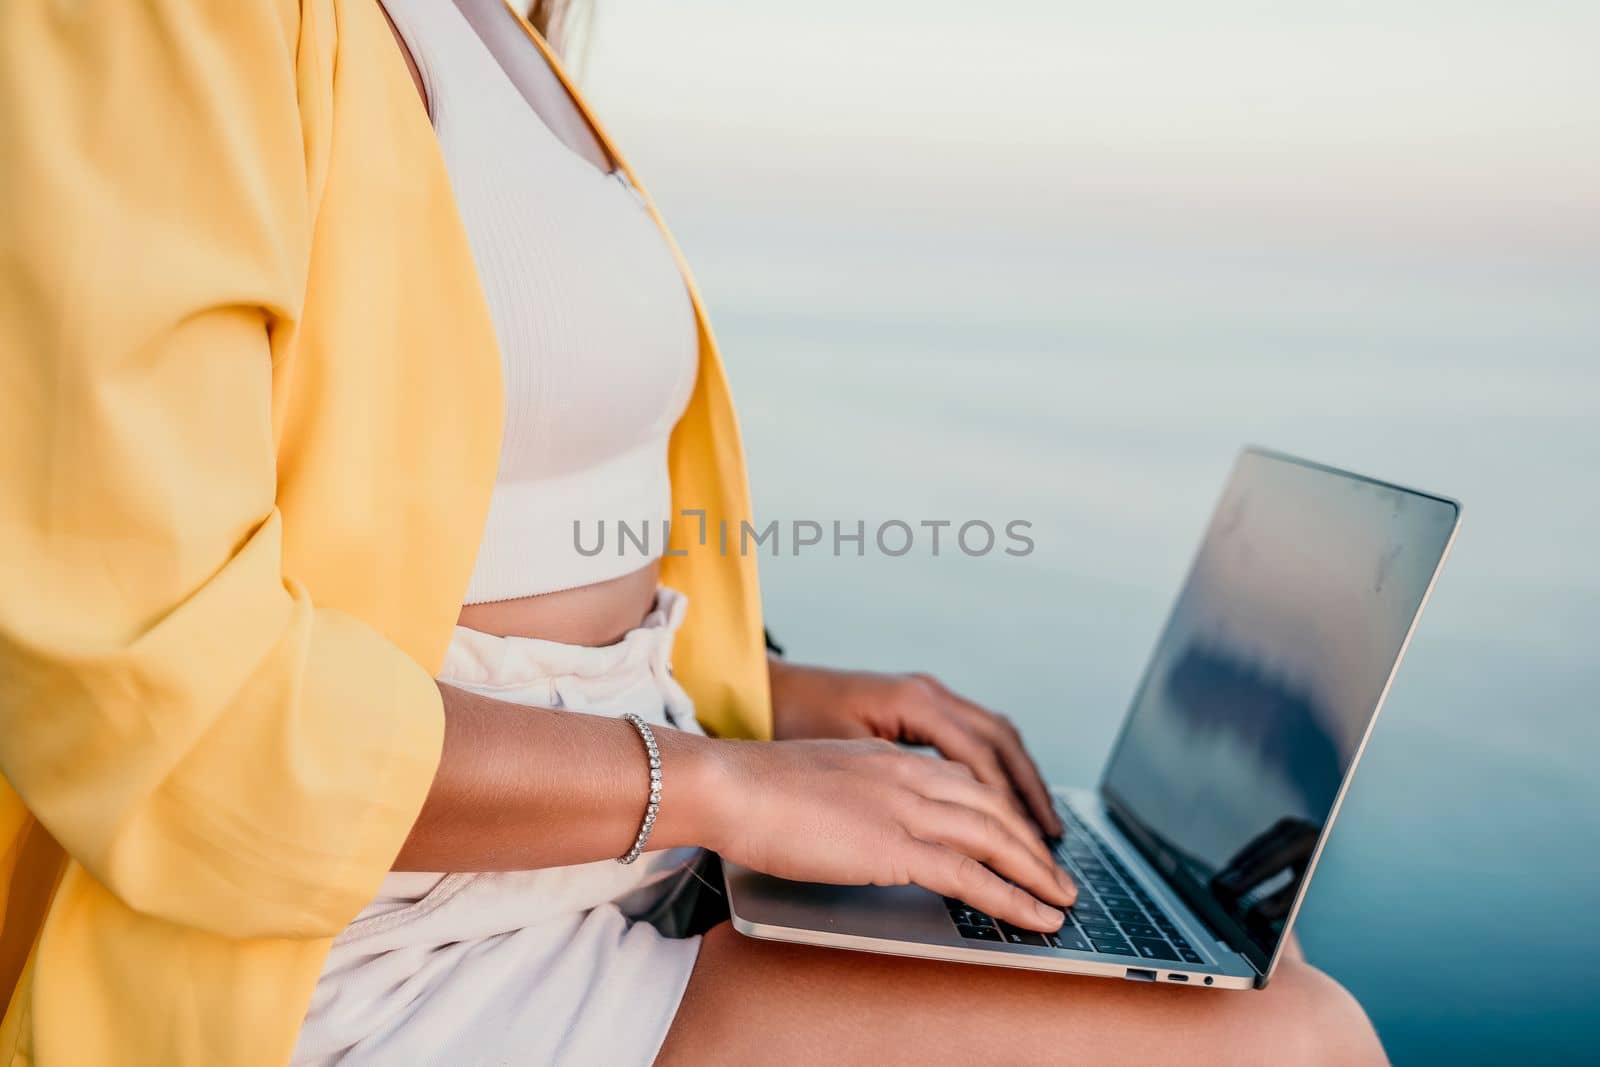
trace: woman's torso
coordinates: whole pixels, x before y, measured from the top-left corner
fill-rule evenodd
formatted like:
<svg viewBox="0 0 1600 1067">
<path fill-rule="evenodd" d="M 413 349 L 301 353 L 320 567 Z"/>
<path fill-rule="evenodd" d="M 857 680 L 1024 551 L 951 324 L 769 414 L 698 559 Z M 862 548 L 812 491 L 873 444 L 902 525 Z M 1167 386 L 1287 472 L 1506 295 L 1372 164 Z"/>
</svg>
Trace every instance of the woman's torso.
<svg viewBox="0 0 1600 1067">
<path fill-rule="evenodd" d="M 638 569 L 611 580 L 547 594 L 463 606 L 457 623 L 472 630 L 503 637 L 534 637 L 561 644 L 599 647 L 615 643 L 636 627 L 655 603 L 660 579 L 660 560 L 653 560 Z"/>
<path fill-rule="evenodd" d="M 495 495 L 460 624 L 482 632 L 588 645 L 610 644 L 638 624 L 655 600 L 661 544 L 644 553 L 616 538 L 598 554 L 577 550 L 617 523 L 660 525 L 670 509 L 666 440 L 692 389 L 698 339 L 691 304 L 669 247 L 550 67 L 529 49 L 495 53 L 496 21 L 512 19 L 498 0 L 382 0 L 414 70 L 446 158 L 501 346 L 505 383 L 505 431 Z"/>
</svg>

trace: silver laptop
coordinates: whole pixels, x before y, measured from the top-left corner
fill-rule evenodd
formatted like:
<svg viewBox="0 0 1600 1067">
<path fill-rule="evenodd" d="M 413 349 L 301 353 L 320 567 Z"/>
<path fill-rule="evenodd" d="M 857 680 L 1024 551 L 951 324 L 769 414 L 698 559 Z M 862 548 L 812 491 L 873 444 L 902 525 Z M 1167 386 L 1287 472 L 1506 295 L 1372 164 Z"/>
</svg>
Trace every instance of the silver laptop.
<svg viewBox="0 0 1600 1067">
<path fill-rule="evenodd" d="M 1235 989 L 1260 988 L 1269 980 L 1381 705 L 1458 527 L 1460 506 L 1453 501 L 1260 449 L 1240 455 L 1136 694 L 1097 788 L 1054 790 L 1068 832 L 1054 849 L 1081 889 L 1063 929 L 1050 936 L 1016 928 L 918 887 L 847 887 L 788 882 L 732 865 L 724 866 L 733 926 L 751 937 L 943 960 Z"/>
</svg>

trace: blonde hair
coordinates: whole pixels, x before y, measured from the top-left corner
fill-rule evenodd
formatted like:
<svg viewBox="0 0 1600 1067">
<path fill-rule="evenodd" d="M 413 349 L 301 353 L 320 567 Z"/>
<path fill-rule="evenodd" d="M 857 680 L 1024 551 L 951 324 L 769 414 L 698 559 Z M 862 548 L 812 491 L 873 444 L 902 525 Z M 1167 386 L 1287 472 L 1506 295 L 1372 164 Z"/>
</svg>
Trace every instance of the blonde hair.
<svg viewBox="0 0 1600 1067">
<path fill-rule="evenodd" d="M 583 28 L 587 13 L 587 5 L 566 0 L 532 0 L 527 15 L 529 21 L 557 53 L 565 53 L 566 48 Z"/>
</svg>

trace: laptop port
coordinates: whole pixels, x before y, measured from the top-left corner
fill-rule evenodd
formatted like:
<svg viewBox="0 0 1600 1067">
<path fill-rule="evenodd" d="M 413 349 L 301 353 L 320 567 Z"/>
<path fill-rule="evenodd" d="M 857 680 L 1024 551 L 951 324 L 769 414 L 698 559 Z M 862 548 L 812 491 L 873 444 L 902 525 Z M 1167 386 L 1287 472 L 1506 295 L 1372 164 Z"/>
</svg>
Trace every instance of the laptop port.
<svg viewBox="0 0 1600 1067">
<path fill-rule="evenodd" d="M 1167 977 L 1169 981 L 1178 982 L 1186 982 L 1189 980 L 1187 975 L 1173 973 L 1169 973 Z"/>
<path fill-rule="evenodd" d="M 1153 982 L 1157 980 L 1157 975 L 1155 971 L 1147 969 L 1137 968 L 1127 968 L 1125 972 L 1125 978 L 1134 981 Z"/>
</svg>

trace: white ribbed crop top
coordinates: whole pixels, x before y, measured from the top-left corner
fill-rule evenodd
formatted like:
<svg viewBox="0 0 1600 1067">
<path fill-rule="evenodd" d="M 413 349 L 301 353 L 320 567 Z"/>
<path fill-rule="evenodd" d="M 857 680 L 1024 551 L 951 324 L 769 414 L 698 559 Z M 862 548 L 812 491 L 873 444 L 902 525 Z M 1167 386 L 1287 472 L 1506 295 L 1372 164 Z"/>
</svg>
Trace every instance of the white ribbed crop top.
<svg viewBox="0 0 1600 1067">
<path fill-rule="evenodd" d="M 661 552 L 660 537 L 652 538 L 647 554 L 611 541 L 596 555 L 579 552 L 573 524 L 591 553 L 601 528 L 613 532 L 619 522 L 659 529 L 671 510 L 667 438 L 687 404 L 697 369 L 698 333 L 687 289 L 665 237 L 621 173 L 605 174 L 559 139 L 539 116 L 453 0 L 382 0 L 421 73 L 436 131 L 501 348 L 504 388 L 504 435 L 489 517 L 465 601 L 470 604 L 540 594 L 600 582 L 633 571 Z"/>
</svg>

